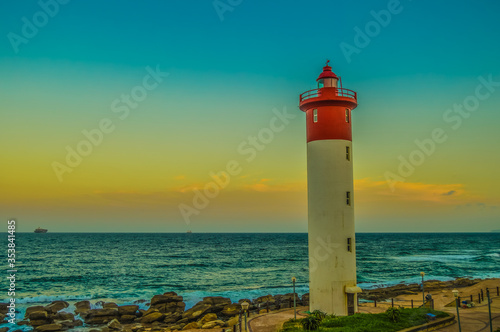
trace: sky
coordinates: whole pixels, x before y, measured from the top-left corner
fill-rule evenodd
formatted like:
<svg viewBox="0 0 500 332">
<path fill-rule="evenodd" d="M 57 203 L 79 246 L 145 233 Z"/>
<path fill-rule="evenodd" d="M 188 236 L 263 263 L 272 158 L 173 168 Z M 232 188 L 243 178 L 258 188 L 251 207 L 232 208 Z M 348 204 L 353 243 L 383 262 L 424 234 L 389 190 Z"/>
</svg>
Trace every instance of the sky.
<svg viewBox="0 0 500 332">
<path fill-rule="evenodd" d="M 474 232 L 500 229 L 499 121 L 500 89 L 499 1 L 459 2 L 436 2 L 424 0 L 322 1 L 301 2 L 250 0 L 94 1 L 43 0 L 39 1 L 5 1 L 0 4 L 0 220 L 16 219 L 19 232 L 31 232 L 40 225 L 52 232 L 272 232 L 307 232 L 307 202 L 305 116 L 298 108 L 299 94 L 316 87 L 316 80 L 327 58 L 346 88 L 357 91 L 359 105 L 352 113 L 355 217 L 357 232 Z"/>
</svg>

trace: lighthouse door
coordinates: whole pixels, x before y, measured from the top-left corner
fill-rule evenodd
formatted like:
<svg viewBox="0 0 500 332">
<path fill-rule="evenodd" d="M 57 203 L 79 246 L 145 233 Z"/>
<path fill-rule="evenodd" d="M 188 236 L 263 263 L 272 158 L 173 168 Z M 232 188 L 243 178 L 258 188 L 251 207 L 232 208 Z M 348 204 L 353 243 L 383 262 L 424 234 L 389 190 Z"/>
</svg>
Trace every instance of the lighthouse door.
<svg viewBox="0 0 500 332">
<path fill-rule="evenodd" d="M 354 313 L 354 295 L 356 294 L 351 293 L 347 293 L 347 302 L 348 316 L 353 315 Z"/>
</svg>

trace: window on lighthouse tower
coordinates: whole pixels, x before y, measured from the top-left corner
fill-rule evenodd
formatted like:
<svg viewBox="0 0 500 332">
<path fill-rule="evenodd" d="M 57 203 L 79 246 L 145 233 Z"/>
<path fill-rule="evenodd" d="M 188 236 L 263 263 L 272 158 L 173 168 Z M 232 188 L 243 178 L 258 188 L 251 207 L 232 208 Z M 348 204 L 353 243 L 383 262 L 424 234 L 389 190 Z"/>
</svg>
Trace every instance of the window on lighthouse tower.
<svg viewBox="0 0 500 332">
<path fill-rule="evenodd" d="M 349 114 L 349 110 L 347 107 L 345 110 L 345 118 L 347 123 L 351 122 L 350 121 Z"/>
<path fill-rule="evenodd" d="M 313 112 L 313 122 L 316 123 L 318 122 L 318 116 L 317 109 L 314 109 Z"/>
</svg>

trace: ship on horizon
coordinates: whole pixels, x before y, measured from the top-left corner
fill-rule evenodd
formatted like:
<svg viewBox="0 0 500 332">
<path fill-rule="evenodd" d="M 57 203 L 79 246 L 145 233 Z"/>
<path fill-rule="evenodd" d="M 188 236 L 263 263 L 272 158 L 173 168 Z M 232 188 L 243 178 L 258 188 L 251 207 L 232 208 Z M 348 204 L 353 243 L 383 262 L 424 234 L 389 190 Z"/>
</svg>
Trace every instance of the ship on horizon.
<svg viewBox="0 0 500 332">
<path fill-rule="evenodd" d="M 48 231 L 49 230 L 45 229 L 38 227 L 39 228 L 35 229 L 34 233 L 47 233 Z"/>
</svg>

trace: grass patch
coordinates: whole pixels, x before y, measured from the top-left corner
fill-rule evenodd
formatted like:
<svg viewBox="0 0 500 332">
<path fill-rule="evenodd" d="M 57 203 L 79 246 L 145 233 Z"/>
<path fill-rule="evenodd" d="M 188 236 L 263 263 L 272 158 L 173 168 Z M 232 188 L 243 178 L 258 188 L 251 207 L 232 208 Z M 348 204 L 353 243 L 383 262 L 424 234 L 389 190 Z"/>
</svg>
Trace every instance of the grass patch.
<svg viewBox="0 0 500 332">
<path fill-rule="evenodd" d="M 316 329 L 312 329 L 306 330 L 303 326 L 302 322 L 310 318 L 308 317 L 303 319 L 291 320 L 284 323 L 282 332 L 302 332 L 314 330 L 320 332 L 393 332 L 410 327 L 427 323 L 426 314 L 431 313 L 437 316 L 437 318 L 448 317 L 447 313 L 426 308 L 417 308 L 411 309 L 403 308 L 399 310 L 397 321 L 395 321 L 393 312 L 389 312 L 374 314 L 357 314 L 350 316 L 341 316 L 337 317 L 329 315 L 323 318 Z M 307 322 L 305 325 L 308 326 Z"/>
</svg>

